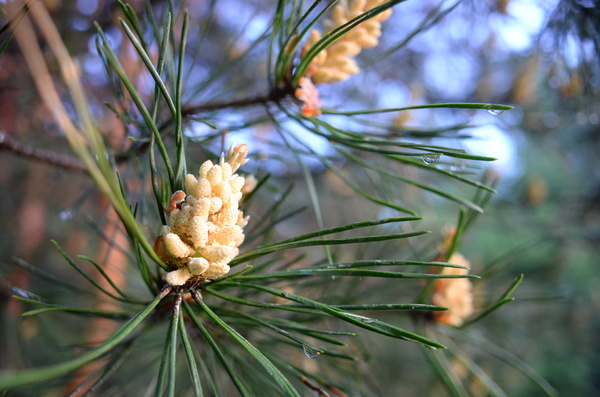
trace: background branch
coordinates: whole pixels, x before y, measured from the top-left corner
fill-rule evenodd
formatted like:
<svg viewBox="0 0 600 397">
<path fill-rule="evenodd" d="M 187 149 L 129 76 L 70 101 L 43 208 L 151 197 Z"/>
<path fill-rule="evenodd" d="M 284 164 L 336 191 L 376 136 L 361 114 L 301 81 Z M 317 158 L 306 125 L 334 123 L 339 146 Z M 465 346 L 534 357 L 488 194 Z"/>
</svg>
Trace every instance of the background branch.
<svg viewBox="0 0 600 397">
<path fill-rule="evenodd" d="M 291 85 L 283 88 L 276 88 L 264 95 L 229 101 L 208 103 L 195 106 L 190 106 L 182 108 L 182 113 L 184 116 L 188 116 L 203 112 L 211 111 L 229 108 L 250 106 L 254 105 L 265 104 L 271 102 L 277 103 L 289 95 L 292 95 L 294 91 Z"/>
<path fill-rule="evenodd" d="M 12 152 L 20 156 L 49 164 L 54 166 L 64 168 L 73 171 L 88 173 L 85 166 L 78 160 L 70 156 L 62 154 L 49 150 L 37 148 L 20 142 L 13 138 L 4 131 L 0 130 L 0 149 Z"/>
</svg>

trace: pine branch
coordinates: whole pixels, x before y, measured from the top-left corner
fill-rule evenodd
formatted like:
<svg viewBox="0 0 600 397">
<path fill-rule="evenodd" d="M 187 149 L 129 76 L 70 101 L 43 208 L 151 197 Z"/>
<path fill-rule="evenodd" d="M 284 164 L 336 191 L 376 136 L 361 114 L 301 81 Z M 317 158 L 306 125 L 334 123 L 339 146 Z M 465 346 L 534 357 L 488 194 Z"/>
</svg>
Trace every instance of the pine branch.
<svg viewBox="0 0 600 397">
<path fill-rule="evenodd" d="M 294 91 L 292 86 L 288 86 L 281 88 L 275 88 L 266 94 L 257 96 L 222 102 L 211 102 L 204 104 L 194 106 L 190 106 L 182 108 L 182 116 L 190 116 L 198 113 L 230 108 L 251 106 L 256 105 L 263 105 L 269 103 L 278 103 L 288 96 L 292 95 Z"/>
<path fill-rule="evenodd" d="M 0 130 L 0 149 L 9 151 L 19 156 L 31 159 L 58 167 L 60 167 L 72 171 L 87 173 L 87 170 L 83 163 L 70 156 L 58 153 L 51 150 L 37 148 L 18 141 L 13 138 L 4 131 Z"/>
</svg>

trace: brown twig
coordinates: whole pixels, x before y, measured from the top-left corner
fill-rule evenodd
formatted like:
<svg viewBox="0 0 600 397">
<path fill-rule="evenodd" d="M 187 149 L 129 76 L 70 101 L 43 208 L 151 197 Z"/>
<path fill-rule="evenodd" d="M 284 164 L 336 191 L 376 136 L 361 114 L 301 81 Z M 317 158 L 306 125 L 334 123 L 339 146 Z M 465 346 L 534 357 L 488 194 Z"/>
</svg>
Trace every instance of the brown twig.
<svg viewBox="0 0 600 397">
<path fill-rule="evenodd" d="M 74 171 L 81 172 L 87 172 L 87 170 L 83 164 L 75 158 L 55 152 L 50 150 L 37 148 L 20 142 L 11 137 L 4 131 L 0 130 L 0 149 L 9 151 L 21 156 Z"/>
<path fill-rule="evenodd" d="M 198 113 L 236 107 L 242 107 L 256 105 L 263 105 L 272 102 L 278 102 L 290 95 L 293 94 L 293 89 L 291 87 L 276 88 L 264 95 L 230 101 L 209 103 L 186 107 L 182 108 L 182 116 L 190 116 Z"/>
<path fill-rule="evenodd" d="M 276 88 L 263 95 L 253 97 L 227 101 L 207 103 L 193 106 L 182 107 L 182 116 L 189 117 L 201 113 L 230 108 L 251 106 L 258 105 L 265 105 L 269 103 L 278 103 L 288 96 L 293 95 L 294 90 L 289 86 L 282 88 Z M 116 163 L 120 164 L 127 161 L 132 155 L 135 156 L 145 152 L 149 146 L 149 142 L 142 142 L 131 146 L 130 149 L 115 156 Z M 159 131 L 165 129 L 172 120 L 170 120 L 158 126 Z"/>
<path fill-rule="evenodd" d="M 302 376 L 300 379 L 304 384 L 312 390 L 316 392 L 319 396 L 324 397 L 330 397 L 329 393 L 328 393 L 306 377 Z"/>
<path fill-rule="evenodd" d="M 55 152 L 50 150 L 37 148 L 17 141 L 5 132 L 0 129 L 0 149 L 7 150 L 21 156 L 73 171 L 88 173 L 84 164 L 75 158 Z M 289 87 L 274 89 L 265 95 L 229 101 L 208 103 L 195 106 L 186 107 L 182 109 L 182 116 L 190 116 L 200 113 L 229 108 L 250 106 L 257 105 L 264 105 L 268 103 L 277 103 L 293 93 L 293 89 Z M 120 154 L 115 157 L 117 163 L 125 162 L 131 155 L 131 150 Z M 143 153 L 149 144 L 143 143 L 132 149 L 136 154 Z"/>
</svg>

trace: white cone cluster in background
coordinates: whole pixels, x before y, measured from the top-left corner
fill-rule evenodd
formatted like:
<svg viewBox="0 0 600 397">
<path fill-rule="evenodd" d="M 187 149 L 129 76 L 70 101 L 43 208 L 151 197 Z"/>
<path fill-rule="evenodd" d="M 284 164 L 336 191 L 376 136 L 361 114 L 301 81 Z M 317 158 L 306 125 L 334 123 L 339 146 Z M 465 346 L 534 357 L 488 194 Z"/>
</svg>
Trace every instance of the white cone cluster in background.
<svg viewBox="0 0 600 397">
<path fill-rule="evenodd" d="M 309 75 L 314 83 L 324 83 L 341 81 L 347 79 L 350 75 L 357 74 L 360 69 L 353 58 L 360 53 L 362 49 L 376 46 L 381 35 L 381 22 L 389 18 L 393 10 L 389 8 L 384 11 L 358 25 L 320 52 L 312 61 L 307 71 L 307 75 Z M 344 24 L 367 11 L 385 2 L 387 0 L 341 0 L 333 9 L 331 17 L 323 22 L 324 31 L 328 32 Z M 322 37 L 322 33 L 316 29 L 312 29 L 307 42 L 304 47 L 303 53 L 305 53 Z"/>
<path fill-rule="evenodd" d="M 166 275 L 166 283 L 177 286 L 184 285 L 191 277 L 201 277 L 205 279 L 215 279 L 228 273 L 230 269 L 228 263 L 239 254 L 238 248 L 244 239 L 243 229 L 249 220 L 238 207 L 245 182 L 244 177 L 235 174 L 238 168 L 247 162 L 248 149 L 246 144 L 233 147 L 229 150 L 227 158 L 221 158 L 219 164 L 213 164 L 209 159 L 200 166 L 198 178 L 189 173 L 185 179 L 186 194 L 181 191 L 175 192 L 171 200 L 171 205 L 167 212 L 169 216 L 169 226 L 163 226 L 162 235 L 157 241 L 156 250 L 159 256 L 174 269 Z"/>
</svg>

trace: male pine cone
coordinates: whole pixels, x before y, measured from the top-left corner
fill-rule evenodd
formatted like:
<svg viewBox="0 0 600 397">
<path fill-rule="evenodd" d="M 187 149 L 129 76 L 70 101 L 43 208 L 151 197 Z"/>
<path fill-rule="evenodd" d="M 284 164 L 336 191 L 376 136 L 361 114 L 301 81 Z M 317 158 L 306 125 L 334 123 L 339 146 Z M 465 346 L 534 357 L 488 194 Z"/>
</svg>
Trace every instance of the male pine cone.
<svg viewBox="0 0 600 397">
<path fill-rule="evenodd" d="M 174 269 L 166 275 L 166 283 L 177 286 L 183 285 L 191 278 L 215 279 L 228 273 L 230 269 L 228 264 L 239 252 L 238 248 L 244 239 L 243 229 L 249 220 L 238 207 L 245 181 L 244 177 L 234 174 L 237 169 L 248 161 L 246 157 L 248 152 L 247 145 L 238 145 L 229 150 L 227 159 L 221 158 L 220 164 L 213 164 L 209 159 L 200 166 L 198 180 L 193 174 L 188 174 L 185 179 L 187 194 L 181 191 L 175 192 L 171 199 L 170 208 L 165 210 L 169 216 L 169 226 L 163 226 L 162 234 L 157 240 L 155 247 L 157 254 Z"/>
</svg>

